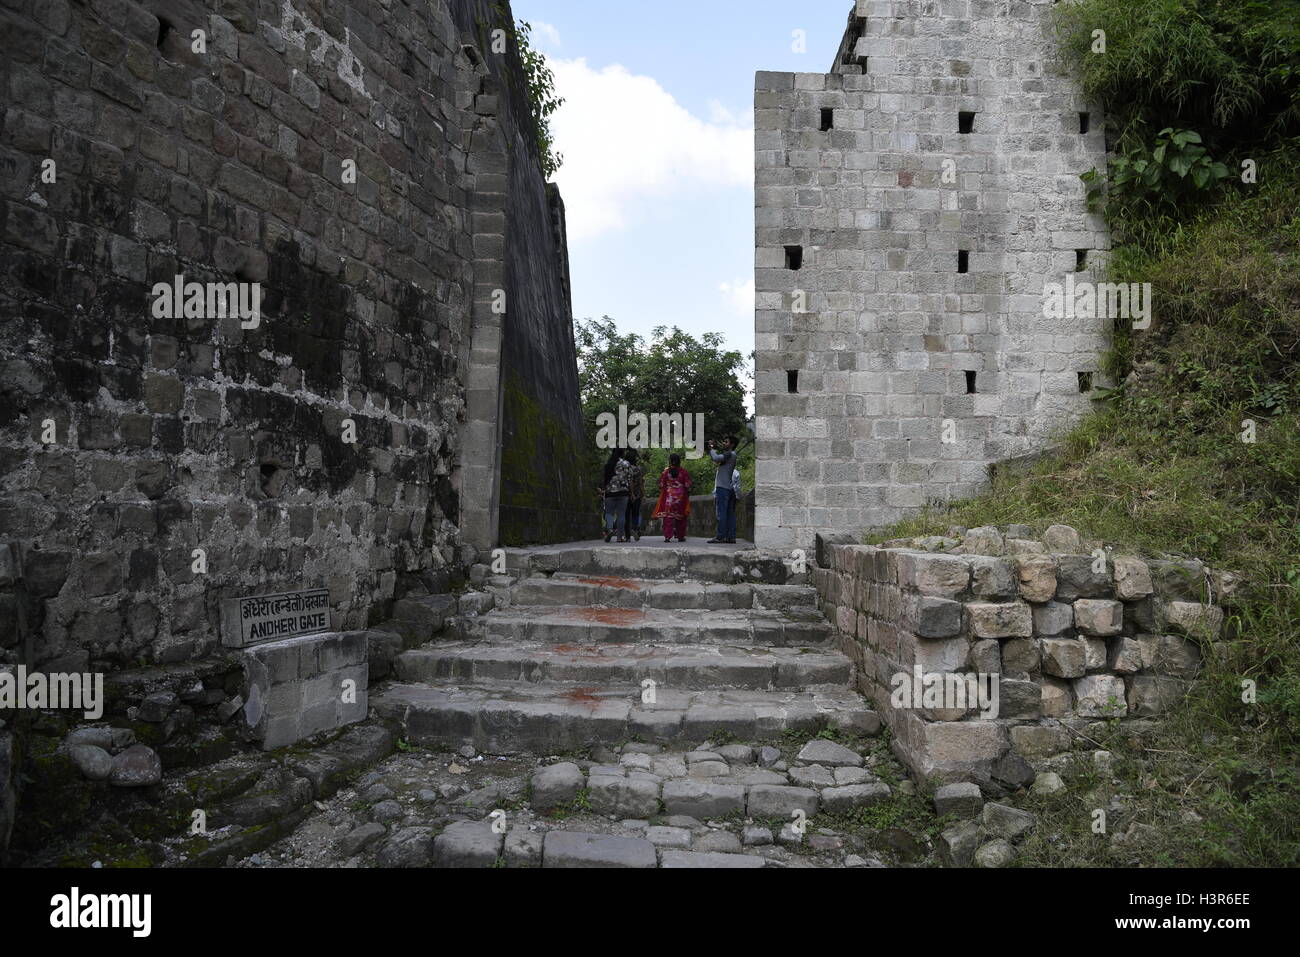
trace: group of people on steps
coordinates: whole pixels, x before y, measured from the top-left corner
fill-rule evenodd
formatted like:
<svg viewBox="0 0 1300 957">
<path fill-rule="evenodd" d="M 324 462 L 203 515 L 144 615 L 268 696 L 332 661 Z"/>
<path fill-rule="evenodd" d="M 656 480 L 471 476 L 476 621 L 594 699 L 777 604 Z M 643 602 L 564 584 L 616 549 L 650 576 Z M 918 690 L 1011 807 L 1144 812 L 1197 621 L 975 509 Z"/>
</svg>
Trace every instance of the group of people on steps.
<svg viewBox="0 0 1300 957">
<path fill-rule="evenodd" d="M 604 512 L 603 525 L 605 542 L 610 542 L 616 534 L 620 543 L 641 538 L 645 487 L 645 468 L 636 449 L 614 449 L 605 463 L 599 493 L 603 499 Z M 708 543 L 735 543 L 738 500 L 741 493 L 741 477 L 737 462 L 738 449 L 734 437 L 728 436 L 720 442 L 709 441 L 708 452 L 717 469 L 714 490 L 717 519 L 717 533 Z M 674 453 L 669 456 L 669 463 L 658 478 L 659 497 L 651 518 L 661 520 L 665 542 L 686 542 L 687 521 L 691 510 L 691 477 L 681 463 L 681 455 Z"/>
</svg>

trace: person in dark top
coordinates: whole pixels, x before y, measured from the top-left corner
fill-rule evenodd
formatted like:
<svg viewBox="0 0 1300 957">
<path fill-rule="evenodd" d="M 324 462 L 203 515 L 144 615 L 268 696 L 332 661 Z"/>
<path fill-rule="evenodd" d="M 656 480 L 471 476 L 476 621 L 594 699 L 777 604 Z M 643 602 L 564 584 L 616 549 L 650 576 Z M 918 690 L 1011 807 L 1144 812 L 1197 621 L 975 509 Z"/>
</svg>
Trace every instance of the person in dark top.
<svg viewBox="0 0 1300 957">
<path fill-rule="evenodd" d="M 645 468 L 639 462 L 639 454 L 636 449 L 629 449 L 625 455 L 625 459 L 633 467 L 633 473 L 630 480 L 628 501 L 624 528 L 626 534 L 630 534 L 635 540 L 639 541 L 641 534 L 642 514 L 644 491 Z"/>
<path fill-rule="evenodd" d="M 717 515 L 717 535 L 707 543 L 734 543 L 736 532 L 736 496 L 733 486 L 733 473 L 736 467 L 737 456 L 734 450 L 737 441 L 730 435 L 723 439 L 720 449 L 717 442 L 710 442 L 709 449 L 710 458 L 718 465 L 714 489 Z"/>
<path fill-rule="evenodd" d="M 607 461 L 605 472 L 608 476 L 603 490 L 605 510 L 605 528 L 604 538 L 607 543 L 615 533 L 621 530 L 620 543 L 629 541 L 626 523 L 626 515 L 632 478 L 635 472 L 633 465 L 623 458 L 620 450 L 618 458 L 614 460 L 612 469 Z"/>
</svg>

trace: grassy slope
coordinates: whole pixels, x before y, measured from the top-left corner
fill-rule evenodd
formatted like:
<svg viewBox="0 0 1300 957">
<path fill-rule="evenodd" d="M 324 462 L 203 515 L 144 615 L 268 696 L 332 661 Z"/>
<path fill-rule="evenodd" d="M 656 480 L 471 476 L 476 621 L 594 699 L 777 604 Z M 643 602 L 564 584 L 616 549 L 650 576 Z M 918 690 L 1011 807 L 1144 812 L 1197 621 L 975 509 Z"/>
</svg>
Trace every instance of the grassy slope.
<svg viewBox="0 0 1300 957">
<path fill-rule="evenodd" d="M 1108 364 L 1119 379 L 1136 370 L 1117 396 L 1064 437 L 1057 451 L 1024 473 L 999 475 L 986 495 L 912 518 L 874 539 L 940 533 L 950 525 L 1067 523 L 1098 539 L 1143 550 L 1191 555 L 1246 576 L 1250 590 L 1229 612 L 1229 639 L 1208 650 L 1203 679 L 1164 730 L 1164 740 L 1135 742 L 1118 730 L 1104 742 L 1115 754 L 1119 788 L 1092 774 L 1072 781 L 1068 798 L 1040 805 L 1040 828 L 1025 850 L 1024 862 L 1049 864 L 1300 865 L 1297 745 L 1300 740 L 1300 350 L 1300 175 L 1284 155 L 1262 163 L 1261 184 L 1253 195 L 1236 197 L 1162 239 L 1150 253 L 1123 251 L 1112 262 L 1111 279 L 1153 283 L 1156 320 L 1147 332 L 1119 331 Z M 1090 831 L 1092 809 L 1105 806 L 1117 790 L 1108 830 L 1150 824 L 1149 840 L 1116 848 Z M 1242 679 L 1258 683 L 1258 701 L 1242 703 Z M 1256 421 L 1257 442 L 1248 445 L 1240 438 L 1246 418 Z"/>
</svg>

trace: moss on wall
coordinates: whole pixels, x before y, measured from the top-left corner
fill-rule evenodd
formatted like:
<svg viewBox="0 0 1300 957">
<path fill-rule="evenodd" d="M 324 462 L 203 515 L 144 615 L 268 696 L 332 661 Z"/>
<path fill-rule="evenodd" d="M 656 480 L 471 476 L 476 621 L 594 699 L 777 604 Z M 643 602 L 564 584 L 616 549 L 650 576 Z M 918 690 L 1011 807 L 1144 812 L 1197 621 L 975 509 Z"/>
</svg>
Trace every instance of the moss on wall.
<svg viewBox="0 0 1300 957">
<path fill-rule="evenodd" d="M 523 380 L 507 370 L 504 383 L 501 467 L 500 537 L 502 545 L 515 546 L 582 540 L 596 537 L 599 530 L 599 510 L 592 478 L 588 473 L 580 439 L 526 390 Z"/>
</svg>

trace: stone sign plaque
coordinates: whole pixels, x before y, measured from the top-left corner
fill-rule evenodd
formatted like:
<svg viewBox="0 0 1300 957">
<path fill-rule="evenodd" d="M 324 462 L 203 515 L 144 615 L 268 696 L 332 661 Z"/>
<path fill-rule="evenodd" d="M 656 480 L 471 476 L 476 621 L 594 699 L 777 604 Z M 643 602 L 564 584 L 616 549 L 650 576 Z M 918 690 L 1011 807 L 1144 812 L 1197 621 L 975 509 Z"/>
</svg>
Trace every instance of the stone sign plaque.
<svg viewBox="0 0 1300 957">
<path fill-rule="evenodd" d="M 313 589 L 270 595 L 230 599 L 223 602 L 223 645 L 235 647 L 245 647 L 273 640 L 330 631 L 330 608 L 328 589 Z"/>
</svg>

